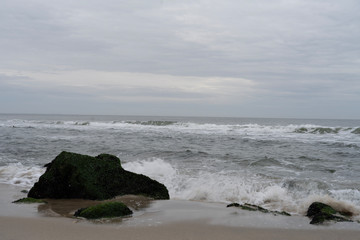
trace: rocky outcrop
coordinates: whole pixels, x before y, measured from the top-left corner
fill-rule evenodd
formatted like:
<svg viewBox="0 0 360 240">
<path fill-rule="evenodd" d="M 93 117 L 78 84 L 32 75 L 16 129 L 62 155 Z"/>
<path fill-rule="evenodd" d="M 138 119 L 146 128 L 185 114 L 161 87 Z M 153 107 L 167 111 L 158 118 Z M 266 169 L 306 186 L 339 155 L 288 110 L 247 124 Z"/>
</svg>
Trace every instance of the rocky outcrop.
<svg viewBox="0 0 360 240">
<path fill-rule="evenodd" d="M 115 156 L 107 154 L 102 154 L 96 157 L 67 152 L 62 152 L 51 162 L 45 165 L 46 171 L 39 179 L 39 180 L 28 193 L 28 197 L 37 198 L 54 198 L 58 199 L 71 198 L 77 198 L 97 200 L 109 199 L 116 196 L 129 194 L 146 196 L 156 199 L 169 199 L 169 194 L 167 188 L 162 184 L 143 175 L 134 173 L 124 170 L 121 166 L 120 159 Z"/>
<path fill-rule="evenodd" d="M 235 207 L 240 208 L 244 210 L 251 211 L 259 211 L 265 213 L 271 213 L 275 215 L 278 215 L 291 216 L 290 214 L 284 211 L 281 212 L 277 211 L 273 211 L 263 208 L 260 206 L 246 203 L 242 205 L 238 203 L 232 203 L 226 206 L 229 207 Z"/>
<path fill-rule="evenodd" d="M 97 205 L 86 208 L 82 208 L 76 211 L 74 215 L 76 217 L 82 217 L 87 219 L 91 219 L 108 218 L 120 217 L 132 214 L 132 211 L 124 204 L 120 202 L 106 202 Z"/>
<path fill-rule="evenodd" d="M 322 224 L 326 221 L 345 222 L 343 221 L 349 222 L 353 222 L 345 216 L 343 214 L 345 213 L 340 213 L 330 206 L 326 204 L 319 202 L 314 202 L 309 206 L 306 217 L 307 216 L 312 219 L 310 223 L 311 224 Z"/>
</svg>

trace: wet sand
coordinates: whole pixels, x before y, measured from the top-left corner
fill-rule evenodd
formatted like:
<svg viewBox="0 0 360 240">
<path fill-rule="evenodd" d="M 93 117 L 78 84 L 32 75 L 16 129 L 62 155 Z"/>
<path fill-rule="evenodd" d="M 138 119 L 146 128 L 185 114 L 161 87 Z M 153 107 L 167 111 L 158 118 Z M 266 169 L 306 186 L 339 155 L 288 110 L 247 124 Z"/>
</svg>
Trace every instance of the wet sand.
<svg viewBox="0 0 360 240">
<path fill-rule="evenodd" d="M 14 204 L 10 202 L 27 195 L 20 192 L 21 188 L 8 185 L 0 184 L 0 240 L 44 240 L 77 239 L 81 240 L 104 239 L 155 239 L 159 240 L 178 239 L 220 239 L 224 240 L 231 239 L 243 240 L 256 239 L 270 239 L 279 240 L 300 239 L 313 240 L 324 239 L 328 240 L 343 239 L 359 239 L 360 233 L 360 225 L 356 223 L 339 223 L 326 226 L 311 226 L 307 217 L 297 216 L 290 217 L 248 212 L 233 208 L 226 208 L 225 204 L 171 200 L 167 201 L 149 201 L 148 199 L 129 196 L 118 199 L 127 203 L 135 211 L 133 216 L 122 219 L 115 219 L 111 221 L 87 221 L 70 217 L 76 208 L 95 203 L 94 201 L 70 200 L 61 200 L 51 201 L 47 204 Z"/>
<path fill-rule="evenodd" d="M 110 240 L 115 239 L 152 239 L 156 240 L 183 239 L 206 239 L 210 240 L 229 239 L 245 240 L 255 239 L 292 240 L 303 239 L 313 240 L 325 239 L 329 240 L 342 239 L 359 239 L 360 232 L 356 231 L 342 230 L 307 230 L 271 229 L 232 227 L 214 225 L 210 225 L 196 221 L 182 222 L 173 223 L 156 226 L 129 226 L 99 225 L 87 223 L 78 223 L 69 219 L 49 218 L 34 219 L 24 218 L 0 217 L 0 239 L 5 240 L 48 240 L 77 239 L 79 240 L 104 239 Z"/>
</svg>

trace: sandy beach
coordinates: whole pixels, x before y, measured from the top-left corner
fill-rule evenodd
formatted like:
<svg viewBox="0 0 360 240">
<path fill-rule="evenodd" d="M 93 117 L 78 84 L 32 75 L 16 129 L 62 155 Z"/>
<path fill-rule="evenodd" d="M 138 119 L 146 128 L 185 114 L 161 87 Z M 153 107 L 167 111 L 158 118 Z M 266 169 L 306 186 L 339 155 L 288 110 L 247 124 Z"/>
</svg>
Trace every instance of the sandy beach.
<svg viewBox="0 0 360 240">
<path fill-rule="evenodd" d="M 20 188 L 12 185 L 0 184 L 1 192 L 0 201 L 1 205 L 0 216 L 0 240 L 43 240 L 52 239 L 56 240 L 67 239 L 91 240 L 100 239 L 223 239 L 272 239 L 276 240 L 287 239 L 325 239 L 329 240 L 336 239 L 359 239 L 360 229 L 358 223 L 339 223 L 326 226 L 311 226 L 307 217 L 297 216 L 288 217 L 282 216 L 275 216 L 271 214 L 252 213 L 234 208 L 226 208 L 225 204 L 174 200 L 162 201 L 150 201 L 144 198 L 124 197 L 117 199 L 125 202 L 135 210 L 133 216 L 122 219 L 116 219 L 112 221 L 92 222 L 70 217 L 73 211 L 85 204 L 94 204 L 94 201 L 64 200 L 51 201 L 47 204 L 14 204 L 10 202 L 25 195 Z"/>
<path fill-rule="evenodd" d="M 359 239 L 359 231 L 339 230 L 303 230 L 248 228 L 240 227 L 231 227 L 215 225 L 211 225 L 197 221 L 181 222 L 166 224 L 155 226 L 139 226 L 133 227 L 127 226 L 105 225 L 100 225 L 85 223 L 77 223 L 71 219 L 48 218 L 35 219 L 27 218 L 0 217 L 0 238 L 3 240 L 46 240 L 51 239 L 55 240 L 70 239 L 86 240 L 93 239 L 155 239 L 160 240 L 175 239 L 189 239 L 239 239 L 237 240 L 264 239 L 284 240 L 293 239 L 312 239 L 316 240 L 323 239 L 334 240 L 339 239 Z"/>
</svg>

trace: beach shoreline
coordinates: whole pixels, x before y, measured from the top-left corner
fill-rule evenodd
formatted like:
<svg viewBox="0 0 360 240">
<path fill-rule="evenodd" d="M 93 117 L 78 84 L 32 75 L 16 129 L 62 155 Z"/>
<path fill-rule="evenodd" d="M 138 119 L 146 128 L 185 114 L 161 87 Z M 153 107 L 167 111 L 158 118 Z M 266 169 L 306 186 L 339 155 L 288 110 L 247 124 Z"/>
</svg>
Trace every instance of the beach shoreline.
<svg viewBox="0 0 360 240">
<path fill-rule="evenodd" d="M 65 208 L 58 207 L 67 204 L 73 208 L 78 206 L 81 201 L 67 200 L 58 200 L 53 202 L 47 207 L 43 204 L 15 204 L 11 202 L 27 194 L 20 192 L 22 188 L 14 185 L 0 184 L 1 195 L 0 202 L 2 206 L 0 212 L 0 239 L 5 240 L 33 240 L 90 239 L 155 239 L 159 240 L 166 239 L 251 239 L 308 239 L 358 239 L 360 231 L 359 224 L 339 223 L 323 226 L 314 226 L 309 224 L 309 219 L 302 216 L 275 216 L 271 214 L 253 213 L 234 208 L 226 208 L 226 204 L 174 200 L 146 201 L 141 198 L 134 202 L 135 205 L 141 202 L 145 205 L 138 207 L 133 216 L 112 221 L 90 221 L 68 217 L 62 215 Z M 137 198 L 128 197 L 125 201 L 130 202 Z M 82 204 L 88 203 L 85 200 Z"/>
<path fill-rule="evenodd" d="M 85 240 L 100 239 L 154 239 L 158 240 L 173 239 L 215 239 L 238 239 L 242 240 L 257 239 L 264 239 L 285 240 L 292 239 L 297 240 L 308 239 L 326 239 L 330 240 L 343 239 L 358 239 L 359 231 L 351 230 L 340 230 L 326 229 L 308 230 L 286 229 L 255 228 L 243 227 L 234 227 L 215 225 L 211 225 L 197 221 L 170 223 L 157 226 L 118 226 L 111 224 L 108 225 L 104 224 L 79 223 L 71 219 L 57 218 L 28 218 L 0 217 L 0 236 L 2 240 L 46 240 L 50 239 L 54 240 L 71 239 Z"/>
</svg>

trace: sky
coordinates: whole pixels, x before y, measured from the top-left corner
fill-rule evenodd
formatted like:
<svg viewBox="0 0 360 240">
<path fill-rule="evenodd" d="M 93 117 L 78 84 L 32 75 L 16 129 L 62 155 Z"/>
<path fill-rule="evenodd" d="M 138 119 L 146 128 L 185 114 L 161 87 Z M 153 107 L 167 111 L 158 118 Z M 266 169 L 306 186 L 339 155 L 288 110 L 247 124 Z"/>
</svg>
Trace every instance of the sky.
<svg viewBox="0 0 360 240">
<path fill-rule="evenodd" d="M 347 119 L 360 119 L 359 103 L 360 99 L 360 0 L 226 0 L 222 1 L 208 0 L 72 0 L 1 0 L 0 7 L 0 113 L 79 114 L 191 116 L 244 117 L 328 118 Z"/>
</svg>

